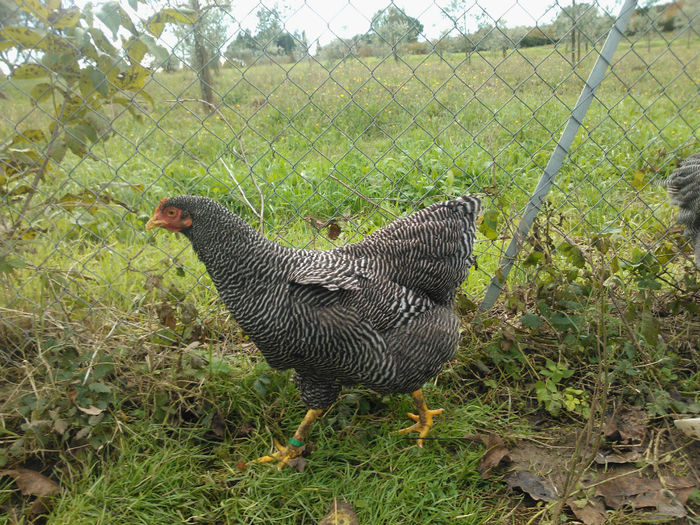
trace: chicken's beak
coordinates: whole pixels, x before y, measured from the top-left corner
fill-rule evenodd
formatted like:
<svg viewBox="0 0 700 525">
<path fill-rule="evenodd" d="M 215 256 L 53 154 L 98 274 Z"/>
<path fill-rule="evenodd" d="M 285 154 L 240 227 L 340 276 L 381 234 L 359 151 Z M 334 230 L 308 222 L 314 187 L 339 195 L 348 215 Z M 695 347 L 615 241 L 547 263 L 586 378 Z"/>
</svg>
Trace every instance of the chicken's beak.
<svg viewBox="0 0 700 525">
<path fill-rule="evenodd" d="M 146 223 L 145 228 L 146 230 L 150 230 L 154 228 L 163 226 L 167 223 L 166 222 L 154 216 Z"/>
</svg>

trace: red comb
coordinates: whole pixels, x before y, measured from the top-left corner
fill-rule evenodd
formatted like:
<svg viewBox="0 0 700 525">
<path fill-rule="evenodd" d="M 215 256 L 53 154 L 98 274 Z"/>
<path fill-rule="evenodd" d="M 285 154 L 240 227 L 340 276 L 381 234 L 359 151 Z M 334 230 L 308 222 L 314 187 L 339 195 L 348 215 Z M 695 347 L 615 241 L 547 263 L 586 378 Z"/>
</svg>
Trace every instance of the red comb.
<svg viewBox="0 0 700 525">
<path fill-rule="evenodd" d="M 156 209 L 156 212 L 158 212 L 161 208 L 164 202 L 168 200 L 169 199 L 168 197 L 164 197 L 159 203 Z"/>
</svg>

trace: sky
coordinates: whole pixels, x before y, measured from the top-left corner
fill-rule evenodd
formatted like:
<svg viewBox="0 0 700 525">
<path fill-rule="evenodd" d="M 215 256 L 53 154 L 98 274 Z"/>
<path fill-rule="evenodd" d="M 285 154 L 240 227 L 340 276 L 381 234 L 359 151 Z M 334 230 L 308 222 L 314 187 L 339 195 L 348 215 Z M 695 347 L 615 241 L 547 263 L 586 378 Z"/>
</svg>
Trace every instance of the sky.
<svg viewBox="0 0 700 525">
<path fill-rule="evenodd" d="M 305 30 L 309 42 L 327 43 L 339 37 L 344 38 L 365 33 L 369 30 L 371 18 L 376 11 L 389 5 L 389 0 L 378 2 L 374 0 L 289 0 L 286 4 L 289 8 L 285 18 L 287 31 Z M 478 4 L 473 0 L 464 0 L 468 16 L 460 22 L 466 22 L 468 31 L 477 30 L 477 22 L 471 15 L 487 14 L 486 22 L 492 23 L 496 20 L 508 27 L 526 25 L 545 24 L 551 22 L 561 10 L 555 0 L 478 0 Z M 452 27 L 452 23 L 444 15 L 441 9 L 449 5 L 451 0 L 418 1 L 414 0 L 394 0 L 394 5 L 402 9 L 409 15 L 419 20 L 424 26 L 423 36 L 430 39 L 439 37 L 442 33 Z M 231 13 L 243 28 L 254 30 L 257 23 L 256 11 L 263 6 L 270 8 L 275 6 L 274 0 L 235 0 Z M 600 4 L 613 12 L 617 11 L 616 6 L 621 4 L 620 0 L 599 0 Z M 562 6 L 569 6 L 572 0 L 559 0 Z"/>
<path fill-rule="evenodd" d="M 463 2 L 461 11 L 467 13 L 458 22 L 460 31 L 472 32 L 477 30 L 480 16 L 483 23 L 500 25 L 506 27 L 541 25 L 551 23 L 564 7 L 571 5 L 572 0 L 343 0 L 199 0 L 200 5 L 221 5 L 230 15 L 228 41 L 232 41 L 241 29 L 247 29 L 254 33 L 258 22 L 256 14 L 260 9 L 273 9 L 277 6 L 283 6 L 280 10 L 286 30 L 291 33 L 304 31 L 313 54 L 319 45 L 323 46 L 338 38 L 346 38 L 369 32 L 372 15 L 392 4 L 423 24 L 424 29 L 418 40 L 436 39 L 451 29 L 456 36 L 454 24 L 442 11 L 453 2 Z M 147 20 L 156 10 L 166 7 L 187 6 L 188 0 L 140 0 L 137 12 L 130 9 L 128 0 L 118 0 L 133 19 Z M 609 13 L 616 15 L 624 0 L 576 0 L 580 2 L 595 2 Z M 171 30 L 166 30 L 158 41 L 171 50 L 179 40 Z M 89 1 L 93 2 L 95 10 L 106 0 L 73 0 L 81 7 Z"/>
</svg>

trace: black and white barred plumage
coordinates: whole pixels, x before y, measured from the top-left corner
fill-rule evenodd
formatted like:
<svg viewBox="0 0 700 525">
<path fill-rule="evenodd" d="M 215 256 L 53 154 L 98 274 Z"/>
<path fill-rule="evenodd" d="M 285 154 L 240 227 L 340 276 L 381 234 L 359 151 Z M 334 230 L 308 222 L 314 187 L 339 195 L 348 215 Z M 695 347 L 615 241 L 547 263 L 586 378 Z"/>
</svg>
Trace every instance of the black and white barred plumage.
<svg viewBox="0 0 700 525">
<path fill-rule="evenodd" d="M 679 208 L 677 220 L 685 226 L 685 233 L 693 243 L 696 264 L 700 269 L 700 153 L 696 153 L 682 161 L 679 167 L 673 171 L 665 183 L 667 187 L 671 203 Z"/>
<path fill-rule="evenodd" d="M 418 389 L 454 355 L 459 341 L 459 320 L 453 310 L 454 295 L 474 262 L 473 247 L 476 218 L 480 210 L 480 201 L 473 197 L 464 197 L 436 204 L 393 222 L 358 243 L 327 251 L 300 250 L 284 247 L 265 238 L 240 218 L 211 199 L 192 196 L 180 196 L 164 200 L 158 208 L 176 207 L 192 226 L 180 230 L 189 238 L 196 253 L 207 269 L 223 301 L 238 323 L 256 344 L 272 367 L 280 369 L 295 368 L 302 401 L 310 408 L 325 408 L 334 402 L 343 385 L 363 384 L 381 393 L 408 393 Z"/>
</svg>

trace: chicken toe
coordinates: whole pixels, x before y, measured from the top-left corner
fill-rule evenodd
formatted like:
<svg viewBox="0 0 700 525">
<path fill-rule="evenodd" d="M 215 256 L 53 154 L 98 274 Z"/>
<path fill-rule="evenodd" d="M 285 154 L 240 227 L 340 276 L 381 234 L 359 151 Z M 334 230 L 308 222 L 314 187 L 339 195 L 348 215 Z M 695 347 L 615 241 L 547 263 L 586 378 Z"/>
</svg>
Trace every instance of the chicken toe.
<svg viewBox="0 0 700 525">
<path fill-rule="evenodd" d="M 273 440 L 277 451 L 270 455 L 263 456 L 253 461 L 256 463 L 265 463 L 279 460 L 278 469 L 281 469 L 291 461 L 301 455 L 304 449 L 304 445 L 303 441 L 308 434 L 314 421 L 322 414 L 323 409 L 309 409 L 294 435 L 289 441 L 288 446 L 282 446 L 277 440 Z"/>
<path fill-rule="evenodd" d="M 407 416 L 415 422 L 415 424 L 399 430 L 398 433 L 403 434 L 411 432 L 418 432 L 417 446 L 422 449 L 424 440 L 433 425 L 433 416 L 443 413 L 443 408 L 431 410 L 427 408 L 421 388 L 411 394 L 419 414 L 408 413 Z"/>
</svg>

